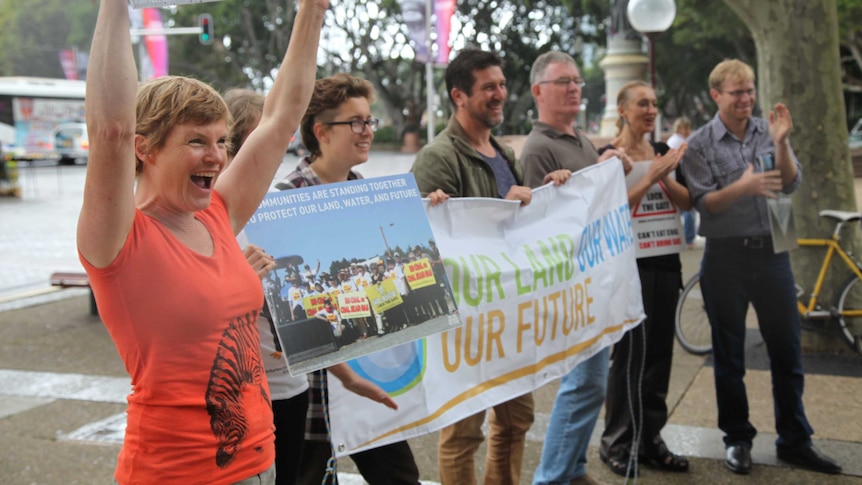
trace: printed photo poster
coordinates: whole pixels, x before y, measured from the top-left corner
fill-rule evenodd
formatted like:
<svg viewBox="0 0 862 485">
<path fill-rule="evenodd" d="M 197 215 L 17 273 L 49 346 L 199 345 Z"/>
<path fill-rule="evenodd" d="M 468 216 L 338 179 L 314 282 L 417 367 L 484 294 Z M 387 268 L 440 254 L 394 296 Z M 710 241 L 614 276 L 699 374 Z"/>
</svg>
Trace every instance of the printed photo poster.
<svg viewBox="0 0 862 485">
<path fill-rule="evenodd" d="M 264 279 L 264 291 L 291 374 L 298 375 L 444 331 L 461 324 L 439 251 L 412 174 L 358 180 L 269 193 L 245 228 L 249 241 L 275 257 L 278 266 Z"/>
<path fill-rule="evenodd" d="M 672 202 L 664 185 L 660 182 L 652 185 L 644 196 L 632 210 L 632 229 L 635 237 L 637 258 L 642 258 L 668 254 L 678 253 L 682 250 L 683 240 L 681 236 L 683 232 L 679 213 L 676 207 Z M 632 171 L 626 176 L 626 186 L 628 190 L 647 174 L 653 161 L 641 161 L 633 163 Z M 676 177 L 672 172 L 669 177 Z"/>
<path fill-rule="evenodd" d="M 547 185 L 534 190 L 530 205 L 522 206 L 516 201 L 488 198 L 453 198 L 432 207 L 426 202 L 427 215 L 441 251 L 449 282 L 464 324 L 434 335 L 347 362 L 356 373 L 376 383 L 398 403 L 397 412 L 345 390 L 337 378 L 328 378 L 331 437 L 335 454 L 341 456 L 430 433 L 485 409 L 531 391 L 563 375 L 600 350 L 618 341 L 626 331 L 641 323 L 644 314 L 622 164 L 610 161 L 578 171 L 562 186 Z"/>
</svg>

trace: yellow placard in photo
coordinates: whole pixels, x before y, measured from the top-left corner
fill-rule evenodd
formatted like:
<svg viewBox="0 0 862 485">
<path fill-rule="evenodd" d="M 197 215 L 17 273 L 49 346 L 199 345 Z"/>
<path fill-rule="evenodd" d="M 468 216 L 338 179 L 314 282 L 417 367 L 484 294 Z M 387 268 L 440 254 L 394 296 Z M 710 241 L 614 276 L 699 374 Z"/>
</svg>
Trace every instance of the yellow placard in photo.
<svg viewBox="0 0 862 485">
<path fill-rule="evenodd" d="M 305 309 L 306 313 L 309 318 L 313 316 L 320 310 L 324 307 L 324 300 L 328 298 L 328 295 L 318 294 L 311 295 L 303 297 L 303 305 Z"/>
<path fill-rule="evenodd" d="M 420 260 L 409 262 L 404 265 L 404 270 L 406 278 L 410 288 L 413 290 L 433 285 L 436 281 L 428 258 L 422 258 Z"/>
<path fill-rule="evenodd" d="M 400 294 L 396 288 L 393 279 L 387 279 L 376 285 L 369 285 L 365 290 L 372 307 L 378 314 L 402 304 L 402 299 Z"/>
<path fill-rule="evenodd" d="M 371 313 L 369 301 L 364 292 L 352 292 L 348 293 L 339 294 L 338 297 L 339 312 L 342 318 L 353 318 L 370 317 Z"/>
</svg>

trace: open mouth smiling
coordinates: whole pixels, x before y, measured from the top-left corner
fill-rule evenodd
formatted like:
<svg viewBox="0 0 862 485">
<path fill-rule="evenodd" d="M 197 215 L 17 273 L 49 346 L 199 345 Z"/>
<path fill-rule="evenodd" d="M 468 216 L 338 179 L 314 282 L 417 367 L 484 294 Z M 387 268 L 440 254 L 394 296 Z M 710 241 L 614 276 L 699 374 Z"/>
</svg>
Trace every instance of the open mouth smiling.
<svg viewBox="0 0 862 485">
<path fill-rule="evenodd" d="M 192 175 L 191 178 L 192 183 L 200 188 L 210 190 L 213 186 L 214 180 L 218 172 L 200 172 Z"/>
</svg>

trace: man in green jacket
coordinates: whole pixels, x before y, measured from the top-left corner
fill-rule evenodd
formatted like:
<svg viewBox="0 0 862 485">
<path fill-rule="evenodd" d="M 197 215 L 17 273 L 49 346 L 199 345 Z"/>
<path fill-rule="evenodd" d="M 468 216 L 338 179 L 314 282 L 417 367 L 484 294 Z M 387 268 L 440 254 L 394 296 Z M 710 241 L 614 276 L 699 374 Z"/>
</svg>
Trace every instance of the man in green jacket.
<svg viewBox="0 0 862 485">
<path fill-rule="evenodd" d="M 422 197 L 431 197 L 433 203 L 439 203 L 441 193 L 449 197 L 486 197 L 520 201 L 523 206 L 531 202 L 532 190 L 523 185 L 523 177 L 513 150 L 502 144 L 491 135 L 491 130 L 502 123 L 504 102 L 507 97 L 506 80 L 502 70 L 502 61 L 496 54 L 475 49 L 464 49 L 447 67 L 445 78 L 448 95 L 455 111 L 447 127 L 419 152 L 412 168 Z M 489 420 L 489 440 L 483 482 L 487 484 L 512 485 L 519 483 L 526 434 L 534 419 L 532 394 L 528 392 L 493 407 Z M 483 441 L 482 426 L 486 413 L 482 412 L 441 429 L 438 450 L 439 474 L 442 485 L 475 485 L 474 454 Z M 564 182 L 570 174 L 567 170 L 548 174 L 546 181 Z"/>
</svg>

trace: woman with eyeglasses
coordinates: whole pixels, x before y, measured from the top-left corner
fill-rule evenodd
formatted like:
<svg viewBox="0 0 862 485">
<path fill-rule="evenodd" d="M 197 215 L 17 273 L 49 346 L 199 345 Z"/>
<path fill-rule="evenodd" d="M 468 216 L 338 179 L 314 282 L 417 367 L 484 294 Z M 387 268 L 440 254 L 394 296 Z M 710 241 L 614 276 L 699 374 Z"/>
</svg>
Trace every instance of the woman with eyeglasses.
<svg viewBox="0 0 862 485">
<path fill-rule="evenodd" d="M 284 189 L 339 182 L 363 178 L 351 168 L 367 161 L 375 132 L 379 125 L 379 120 L 370 115 L 370 104 L 373 98 L 373 88 L 365 81 L 347 74 L 340 73 L 328 78 L 321 79 L 316 82 L 314 95 L 300 126 L 303 142 L 309 153 L 277 188 Z"/>
<path fill-rule="evenodd" d="M 640 257 L 637 261 L 646 321 L 626 333 L 614 347 L 606 397 L 605 426 L 600 447 L 600 457 L 615 474 L 635 476 L 636 460 L 663 471 L 686 472 L 689 468 L 688 459 L 670 452 L 661 436 L 661 431 L 667 421 L 668 413 L 666 403 L 673 352 L 675 304 L 682 284 L 680 259 L 678 253 L 646 257 Z M 629 187 L 628 193 L 629 207 L 635 208 L 654 184 L 660 185 L 677 210 L 689 210 L 692 205 L 678 166 L 687 145 L 672 150 L 664 143 L 651 142 L 647 137 L 654 130 L 658 112 L 656 94 L 650 85 L 642 81 L 632 81 L 622 86 L 618 94 L 617 107 L 619 116 L 617 136 L 607 145 L 598 150 L 601 155 L 606 149 L 623 148 L 635 164 L 651 162 L 646 174 Z"/>
<path fill-rule="evenodd" d="M 370 105 L 374 96 L 373 88 L 368 81 L 340 72 L 334 76 L 317 80 L 311 100 L 300 125 L 303 143 L 309 152 L 276 188 L 283 190 L 361 179 L 361 175 L 351 169 L 368 160 L 370 149 L 379 121 L 371 116 Z M 320 370 L 309 374 L 310 400 L 299 483 L 305 485 L 319 485 L 326 478 L 325 483 L 337 484 L 337 478 L 326 475 L 327 463 L 333 453 L 324 418 L 324 398 L 327 370 Z M 360 472 L 368 483 L 415 485 L 419 483 L 419 472 L 411 450 L 406 440 L 350 455 Z"/>
</svg>

